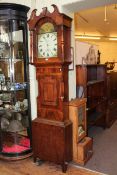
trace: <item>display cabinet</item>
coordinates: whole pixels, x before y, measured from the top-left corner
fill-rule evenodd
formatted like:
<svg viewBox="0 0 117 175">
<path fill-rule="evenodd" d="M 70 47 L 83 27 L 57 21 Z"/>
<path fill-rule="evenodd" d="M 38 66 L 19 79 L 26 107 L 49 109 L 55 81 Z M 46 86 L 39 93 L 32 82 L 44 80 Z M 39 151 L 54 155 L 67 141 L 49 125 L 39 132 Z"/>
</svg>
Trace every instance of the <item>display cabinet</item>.
<svg viewBox="0 0 117 175">
<path fill-rule="evenodd" d="M 106 69 L 106 65 L 99 65 L 96 64 L 92 65 L 77 65 L 76 68 L 76 91 L 77 97 L 81 98 L 83 97 L 87 98 L 87 122 L 88 128 L 93 125 L 99 125 L 105 127 L 106 127 L 106 117 L 107 99 L 107 91 L 106 93 L 107 88 L 106 84 L 107 82 Z"/>
<path fill-rule="evenodd" d="M 73 128 L 73 137 L 75 141 L 76 139 L 76 145 L 79 142 L 86 136 L 87 132 L 87 125 L 86 110 L 86 98 L 82 98 L 82 99 L 77 98 L 75 99 L 70 101 L 69 106 L 69 115 L 70 119 L 72 122 L 74 127 Z"/>
<path fill-rule="evenodd" d="M 93 153 L 92 149 L 93 145 L 92 139 L 88 137 L 86 137 L 87 133 L 87 125 L 86 108 L 86 98 L 78 98 L 71 100 L 69 104 L 69 115 L 71 122 L 72 120 L 73 126 L 73 140 L 72 138 L 73 146 L 73 161 L 79 164 L 84 165 L 91 157 Z"/>
<path fill-rule="evenodd" d="M 108 102 L 107 113 L 106 124 L 107 122 L 107 127 L 111 127 L 114 122 L 116 121 L 117 117 L 117 72 L 115 71 L 111 71 L 107 73 L 107 94 Z"/>
<path fill-rule="evenodd" d="M 0 3 L 0 157 L 13 160 L 18 159 L 24 158 L 31 155 L 31 131 L 30 104 L 28 74 L 28 60 L 27 37 L 27 13 L 29 9 L 28 7 L 22 5 L 5 3 Z"/>
</svg>

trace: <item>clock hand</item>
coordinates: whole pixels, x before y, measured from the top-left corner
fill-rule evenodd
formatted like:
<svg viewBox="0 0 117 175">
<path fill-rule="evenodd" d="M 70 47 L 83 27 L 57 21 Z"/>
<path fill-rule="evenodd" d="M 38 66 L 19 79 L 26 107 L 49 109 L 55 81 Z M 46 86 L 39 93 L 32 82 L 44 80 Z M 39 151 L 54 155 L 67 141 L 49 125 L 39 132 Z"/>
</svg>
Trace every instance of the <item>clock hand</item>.
<svg viewBox="0 0 117 175">
<path fill-rule="evenodd" d="M 53 53 L 51 49 L 48 49 L 48 52 L 52 53 L 50 54 L 53 55 Z"/>
</svg>

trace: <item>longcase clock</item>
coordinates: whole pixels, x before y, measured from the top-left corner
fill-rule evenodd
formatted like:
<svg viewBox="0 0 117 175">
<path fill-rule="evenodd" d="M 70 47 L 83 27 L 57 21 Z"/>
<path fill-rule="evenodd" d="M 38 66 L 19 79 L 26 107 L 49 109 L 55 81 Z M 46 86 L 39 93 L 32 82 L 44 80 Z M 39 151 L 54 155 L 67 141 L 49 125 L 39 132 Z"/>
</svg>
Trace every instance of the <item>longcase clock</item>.
<svg viewBox="0 0 117 175">
<path fill-rule="evenodd" d="M 42 160 L 52 161 L 56 163 L 61 164 L 63 172 L 66 172 L 67 167 L 67 163 L 72 160 L 72 124 L 69 118 L 69 100 L 68 91 L 69 93 L 68 86 L 68 67 L 71 62 L 70 61 L 71 53 L 70 55 L 71 31 L 71 25 L 72 19 L 64 14 L 60 13 L 55 5 L 52 5 L 54 10 L 51 14 L 47 8 L 43 8 L 43 9 L 39 16 L 36 16 L 36 10 L 33 10 L 29 21 L 28 21 L 30 33 L 30 49 L 31 47 L 30 54 L 31 52 L 30 59 L 30 63 L 36 67 L 36 76 L 38 83 L 38 88 L 39 94 L 37 98 L 37 118 L 32 121 L 32 138 L 34 162 L 38 158 Z"/>
</svg>

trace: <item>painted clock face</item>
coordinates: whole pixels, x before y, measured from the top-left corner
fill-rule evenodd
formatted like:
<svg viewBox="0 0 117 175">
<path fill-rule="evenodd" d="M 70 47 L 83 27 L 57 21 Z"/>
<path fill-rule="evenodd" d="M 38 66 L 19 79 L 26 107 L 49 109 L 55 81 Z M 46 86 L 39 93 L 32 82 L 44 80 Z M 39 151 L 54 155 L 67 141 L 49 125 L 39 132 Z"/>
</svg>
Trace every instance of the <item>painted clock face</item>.
<svg viewBox="0 0 117 175">
<path fill-rule="evenodd" d="M 43 58 L 56 57 L 57 55 L 57 32 L 53 32 L 51 33 L 45 33 L 38 36 L 38 56 L 39 58 Z"/>
</svg>

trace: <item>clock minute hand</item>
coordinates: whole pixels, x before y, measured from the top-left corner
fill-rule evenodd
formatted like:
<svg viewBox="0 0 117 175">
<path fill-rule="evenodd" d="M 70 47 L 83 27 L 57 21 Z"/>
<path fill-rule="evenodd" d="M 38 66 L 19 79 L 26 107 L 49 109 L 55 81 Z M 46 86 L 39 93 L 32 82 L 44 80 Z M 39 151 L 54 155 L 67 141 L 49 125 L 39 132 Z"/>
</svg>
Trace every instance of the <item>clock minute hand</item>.
<svg viewBox="0 0 117 175">
<path fill-rule="evenodd" d="M 50 50 L 48 46 L 47 50 L 50 54 L 51 53 L 52 56 L 53 54 L 53 53 L 51 49 Z"/>
</svg>

